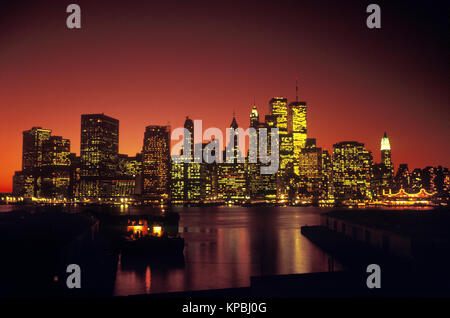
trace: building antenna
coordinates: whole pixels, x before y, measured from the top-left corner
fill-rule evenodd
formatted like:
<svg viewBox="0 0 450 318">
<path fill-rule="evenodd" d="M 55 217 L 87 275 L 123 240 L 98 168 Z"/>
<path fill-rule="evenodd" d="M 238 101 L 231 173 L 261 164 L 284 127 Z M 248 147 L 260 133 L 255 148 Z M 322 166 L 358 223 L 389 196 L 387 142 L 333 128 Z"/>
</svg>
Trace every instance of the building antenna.
<svg viewBox="0 0 450 318">
<path fill-rule="evenodd" d="M 296 76 L 296 102 L 298 102 L 298 76 Z"/>
</svg>

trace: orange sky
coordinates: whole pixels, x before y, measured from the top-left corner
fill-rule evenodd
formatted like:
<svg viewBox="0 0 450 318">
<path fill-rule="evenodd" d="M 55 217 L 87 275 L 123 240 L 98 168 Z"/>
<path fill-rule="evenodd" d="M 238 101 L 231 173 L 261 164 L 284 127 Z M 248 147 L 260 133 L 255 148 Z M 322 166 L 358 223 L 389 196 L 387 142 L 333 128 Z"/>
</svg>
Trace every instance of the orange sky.
<svg viewBox="0 0 450 318">
<path fill-rule="evenodd" d="M 11 191 L 13 172 L 21 168 L 22 131 L 37 126 L 52 129 L 54 134 L 71 139 L 73 152 L 79 153 L 80 117 L 82 113 L 104 113 L 120 120 L 120 152 L 133 155 L 141 149 L 145 125 L 170 123 L 173 128 L 182 126 L 186 115 L 203 121 L 203 127 L 229 127 L 234 109 L 239 126 L 248 128 L 250 107 L 254 97 L 262 115 L 268 114 L 268 102 L 272 96 L 286 96 L 292 101 L 295 97 L 295 76 L 300 76 L 300 99 L 308 102 L 308 136 L 317 138 L 317 145 L 331 150 L 333 143 L 344 140 L 356 140 L 364 143 L 374 154 L 375 161 L 379 161 L 379 142 L 385 130 L 390 138 L 394 165 L 407 162 L 411 168 L 438 165 L 450 166 L 448 142 L 449 131 L 448 60 L 448 20 L 446 15 L 419 7 L 404 11 L 402 6 L 382 2 L 382 30 L 370 30 L 365 27 L 365 7 L 361 4 L 348 4 L 344 7 L 321 3 L 316 1 L 296 2 L 292 1 L 264 2 L 188 2 L 164 4 L 138 0 L 127 6 L 124 1 L 77 1 L 82 9 L 82 30 L 68 30 L 65 25 L 65 8 L 71 1 L 43 1 L 40 5 L 33 1 L 3 5 L 0 12 L 0 99 L 1 103 L 0 138 L 0 192 Z"/>
</svg>

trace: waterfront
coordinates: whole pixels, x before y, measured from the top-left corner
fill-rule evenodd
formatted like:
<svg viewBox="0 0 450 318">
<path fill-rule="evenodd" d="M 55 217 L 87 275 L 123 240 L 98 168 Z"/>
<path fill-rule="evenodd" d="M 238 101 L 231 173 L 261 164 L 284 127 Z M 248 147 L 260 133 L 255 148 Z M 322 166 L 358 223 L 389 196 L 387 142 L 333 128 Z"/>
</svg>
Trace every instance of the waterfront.
<svg viewBox="0 0 450 318">
<path fill-rule="evenodd" d="M 84 285 L 89 287 L 88 295 L 121 296 L 141 294 L 243 287 L 249 286 L 251 276 L 278 274 L 307 273 L 328 271 L 331 263 L 336 271 L 343 268 L 338 261 L 330 259 L 328 254 L 301 235 L 300 229 L 302 225 L 320 225 L 320 214 L 331 210 L 311 207 L 260 207 L 218 206 L 216 207 L 177 207 L 172 209 L 180 215 L 179 231 L 185 242 L 184 254 L 179 260 L 169 262 L 153 258 L 129 258 L 113 248 L 108 236 L 101 233 L 95 240 L 84 248 L 82 255 L 75 258 L 68 258 L 66 262 L 81 263 L 85 274 L 83 278 Z M 104 208 L 66 206 L 60 211 L 71 214 L 93 209 L 107 213 L 134 214 L 150 213 L 150 208 L 139 207 L 119 208 Z M 50 211 L 48 207 L 3 205 L 0 208 L 1 215 L 12 210 L 25 211 L 32 213 Z M 15 272 L 14 259 L 9 258 L 11 264 L 7 268 Z M 61 264 L 60 275 L 64 275 L 65 265 Z M 82 294 L 87 291 L 82 289 Z"/>
<path fill-rule="evenodd" d="M 0 265 L 0 296 L 15 297 L 55 296 L 96 297 L 122 296 L 208 290 L 227 290 L 227 294 L 242 293 L 264 295 L 343 295 L 356 295 L 367 290 L 360 288 L 359 282 L 366 281 L 359 270 L 369 264 L 381 264 L 386 278 L 384 295 L 447 295 L 448 241 L 448 210 L 422 210 L 327 209 L 312 207 L 251 207 L 229 206 L 156 208 L 145 207 L 75 206 L 2 205 L 0 213 L 0 239 L 4 244 L 3 261 Z M 184 249 L 165 249 L 164 254 L 148 248 L 132 251 L 123 247 L 117 239 L 124 220 L 141 219 L 151 216 L 155 222 L 163 213 L 164 217 L 177 216 L 179 234 L 184 240 Z M 78 264 L 81 269 L 81 289 L 67 289 L 66 282 L 68 264 Z M 287 279 L 284 274 L 324 273 L 315 276 L 295 275 Z M 415 288 L 406 283 L 411 275 L 417 276 Z M 350 218 L 344 228 L 342 219 L 327 220 L 332 216 Z M 342 286 L 340 290 L 333 290 L 331 286 Z M 326 273 L 345 269 L 342 273 Z M 349 286 L 345 280 L 354 281 Z"/>
<path fill-rule="evenodd" d="M 117 296 L 151 293 L 228 288 L 249 286 L 251 276 L 279 274 L 323 272 L 329 270 L 330 256 L 300 234 L 300 226 L 320 224 L 320 214 L 330 210 L 310 207 L 299 207 L 257 208 L 220 206 L 218 207 L 174 208 L 180 215 L 179 231 L 185 240 L 184 264 L 158 265 L 151 265 L 140 262 L 128 262 L 119 256 L 113 294 Z M 333 260 L 335 271 L 342 268 L 338 262 Z"/>
</svg>

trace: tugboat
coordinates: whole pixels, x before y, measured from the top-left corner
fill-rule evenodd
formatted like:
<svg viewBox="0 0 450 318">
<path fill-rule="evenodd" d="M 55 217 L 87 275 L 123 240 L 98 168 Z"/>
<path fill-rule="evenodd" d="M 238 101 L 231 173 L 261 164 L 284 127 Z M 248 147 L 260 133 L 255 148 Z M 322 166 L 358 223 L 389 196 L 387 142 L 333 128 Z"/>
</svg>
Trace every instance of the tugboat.
<svg viewBox="0 0 450 318">
<path fill-rule="evenodd" d="M 122 236 L 121 242 L 122 252 L 128 254 L 143 256 L 175 256 L 183 254 L 184 246 L 184 239 L 179 236 L 178 229 L 178 214 L 174 213 L 174 215 L 167 215 L 163 218 L 147 218 L 144 216 L 129 216 L 127 222 L 125 232 Z"/>
</svg>

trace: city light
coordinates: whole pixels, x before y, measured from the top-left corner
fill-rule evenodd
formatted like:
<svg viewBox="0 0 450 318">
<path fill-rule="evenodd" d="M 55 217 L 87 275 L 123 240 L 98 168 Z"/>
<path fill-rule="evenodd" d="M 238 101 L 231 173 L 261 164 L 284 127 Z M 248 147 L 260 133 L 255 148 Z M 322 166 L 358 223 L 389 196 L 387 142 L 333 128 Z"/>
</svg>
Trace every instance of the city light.
<svg viewBox="0 0 450 318">
<path fill-rule="evenodd" d="M 119 205 L 122 212 L 130 205 L 155 205 L 163 209 L 168 203 L 196 205 L 215 204 L 238 205 L 245 204 L 315 205 L 326 206 L 341 205 L 361 207 L 375 205 L 447 205 L 450 178 L 448 169 L 441 167 L 428 167 L 410 172 L 406 164 L 400 164 L 395 175 L 391 154 L 392 148 L 386 132 L 381 139 L 381 162 L 377 163 L 364 144 L 356 141 L 344 141 L 334 144 L 332 154 L 316 145 L 316 139 L 307 137 L 306 102 L 289 102 L 283 97 L 274 97 L 269 102 L 270 113 L 262 122 L 256 105 L 251 106 L 249 119 L 253 134 L 250 139 L 259 143 L 259 128 L 277 129 L 278 143 L 270 146 L 271 136 L 267 135 L 268 147 L 279 147 L 279 168 L 274 174 L 261 174 L 262 163 L 259 159 L 255 162 L 249 161 L 251 146 L 246 156 L 241 153 L 238 134 L 231 135 L 223 153 L 223 161 L 210 163 L 193 160 L 195 135 L 194 122 L 187 116 L 184 127 L 191 141 L 191 160 L 184 162 L 173 162 L 170 153 L 170 126 L 149 125 L 145 130 L 142 152 L 133 157 L 118 153 L 118 120 L 102 114 L 87 114 L 81 116 L 81 155 L 77 157 L 70 152 L 70 141 L 59 136 L 53 136 L 51 130 L 35 126 L 23 133 L 23 151 L 22 170 L 15 173 L 13 180 L 13 193 L 2 197 L 2 202 L 11 203 L 23 202 L 25 198 L 33 202 L 53 204 L 72 204 L 79 201 L 85 204 Z M 239 128 L 236 117 L 232 116 L 230 134 Z M 196 145 L 203 151 L 207 143 Z"/>
</svg>

